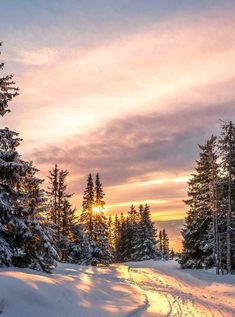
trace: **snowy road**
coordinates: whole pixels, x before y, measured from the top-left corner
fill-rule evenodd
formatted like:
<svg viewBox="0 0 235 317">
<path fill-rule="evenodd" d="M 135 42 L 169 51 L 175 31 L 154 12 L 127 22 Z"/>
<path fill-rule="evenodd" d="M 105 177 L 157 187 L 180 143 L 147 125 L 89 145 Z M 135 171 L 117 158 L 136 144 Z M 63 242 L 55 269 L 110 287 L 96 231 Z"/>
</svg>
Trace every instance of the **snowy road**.
<svg viewBox="0 0 235 317">
<path fill-rule="evenodd" d="M 225 276 L 221 277 L 216 276 L 212 273 L 202 271 L 180 270 L 178 266 L 175 262 L 171 261 L 165 263 L 161 262 L 150 262 L 130 264 L 129 271 L 131 283 L 141 288 L 146 298 L 146 306 L 135 314 L 136 317 L 170 316 L 175 317 L 235 317 L 235 281 L 234 277 Z"/>
</svg>

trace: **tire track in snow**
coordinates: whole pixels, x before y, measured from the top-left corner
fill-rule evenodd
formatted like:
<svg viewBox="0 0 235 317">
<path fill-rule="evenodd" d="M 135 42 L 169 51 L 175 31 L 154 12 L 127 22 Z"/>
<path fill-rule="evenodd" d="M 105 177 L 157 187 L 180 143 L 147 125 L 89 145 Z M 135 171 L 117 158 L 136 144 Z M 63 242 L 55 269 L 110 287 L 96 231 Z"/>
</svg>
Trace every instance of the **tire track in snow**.
<svg viewBox="0 0 235 317">
<path fill-rule="evenodd" d="M 145 294 L 147 305 L 136 314 L 136 316 L 151 316 L 155 317 L 159 316 L 172 317 L 231 317 L 233 315 L 229 313 L 225 315 L 217 305 L 213 306 L 209 303 L 205 302 L 200 296 L 194 296 L 193 291 L 189 285 L 185 285 L 170 277 L 159 274 L 150 269 L 132 268 L 129 267 L 128 271 L 130 276 L 130 282 L 140 288 Z M 198 294 L 200 294 L 201 289 L 198 289 Z"/>
</svg>

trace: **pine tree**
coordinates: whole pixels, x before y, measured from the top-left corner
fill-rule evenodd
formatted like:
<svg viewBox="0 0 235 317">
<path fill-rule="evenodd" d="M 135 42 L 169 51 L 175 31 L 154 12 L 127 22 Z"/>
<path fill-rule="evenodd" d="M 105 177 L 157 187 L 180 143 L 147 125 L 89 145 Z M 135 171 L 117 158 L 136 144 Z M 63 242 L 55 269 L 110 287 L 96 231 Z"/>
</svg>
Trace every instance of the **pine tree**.
<svg viewBox="0 0 235 317">
<path fill-rule="evenodd" d="M 93 207 L 94 216 L 93 217 L 93 224 L 94 236 L 93 240 L 95 243 L 96 247 L 96 256 L 97 260 L 94 260 L 98 263 L 105 264 L 109 264 L 112 260 L 112 249 L 109 240 L 109 229 L 107 220 L 104 214 L 104 209 L 105 203 L 103 199 L 105 194 L 104 195 L 102 184 L 101 184 L 99 175 L 98 172 L 96 176 L 95 187 L 95 195 L 94 199 L 95 203 Z M 100 252 L 97 252 L 98 248 Z"/>
<path fill-rule="evenodd" d="M 126 256 L 125 252 L 126 252 L 127 231 L 126 226 L 126 220 L 122 212 L 119 219 L 116 215 L 115 226 L 115 261 L 117 262 L 123 262 Z"/>
<path fill-rule="evenodd" d="M 82 212 L 80 218 L 80 220 L 83 226 L 84 233 L 92 239 L 94 238 L 93 230 L 94 222 L 93 215 L 93 211 L 95 200 L 94 186 L 91 173 L 90 175 L 89 173 L 87 182 L 87 186 L 84 193 L 82 208 L 83 206 Z"/>
<path fill-rule="evenodd" d="M 89 257 L 91 265 L 104 264 L 109 264 L 112 260 L 112 248 L 109 241 L 109 231 L 108 222 L 104 214 L 104 207 L 105 203 L 103 199 L 105 194 L 104 195 L 102 184 L 101 185 L 99 174 L 96 175 L 95 188 L 93 182 L 91 173 L 89 174 L 86 189 L 84 193 L 83 202 L 83 207 L 82 212 L 80 218 L 83 228 L 84 233 L 88 240 L 90 253 L 88 257 Z"/>
<path fill-rule="evenodd" d="M 74 251 L 73 240 L 74 229 L 73 228 L 76 224 L 75 210 L 76 209 L 72 208 L 71 204 L 68 199 L 63 200 L 63 205 L 61 209 L 61 217 L 60 230 L 61 228 L 58 244 L 57 242 L 59 252 L 57 253 L 61 254 L 61 260 L 64 262 L 71 262 L 71 252 Z"/>
<path fill-rule="evenodd" d="M 170 258 L 173 259 L 175 258 L 175 252 L 173 248 L 172 248 L 170 252 Z"/>
<path fill-rule="evenodd" d="M 170 250 L 169 249 L 169 241 L 168 234 L 167 234 L 165 229 L 163 229 L 162 232 L 162 248 L 161 253 L 162 251 L 163 258 L 167 260 L 169 257 Z"/>
<path fill-rule="evenodd" d="M 6 128 L 0 130 L 0 205 L 0 264 L 7 265 L 13 265 L 21 267 L 27 267 L 50 272 L 55 265 L 55 261 L 56 253 L 50 242 L 50 238 L 45 227 L 45 219 L 39 214 L 42 208 L 44 202 L 43 193 L 40 189 L 40 185 L 42 181 L 35 176 L 37 169 L 29 162 L 22 160 L 17 150 L 21 140 L 17 133 Z M 2 116 L 9 112 L 8 103 L 14 97 L 18 94 L 18 89 L 14 87 L 12 80 L 12 75 L 0 78 L 0 113 Z M 3 70 L 3 64 L 0 64 L 0 70 Z"/>
<path fill-rule="evenodd" d="M 98 209 L 103 210 L 105 204 L 104 199 L 103 201 L 105 195 L 103 189 L 101 181 L 100 183 L 100 178 L 98 173 L 96 174 L 95 189 L 95 204 L 94 204 L 96 208 L 100 208 Z"/>
<path fill-rule="evenodd" d="M 126 260 L 128 261 L 135 260 L 135 254 L 138 242 L 138 226 L 140 219 L 140 213 L 138 213 L 134 206 L 135 205 L 131 205 L 130 209 L 128 212 L 128 216 L 126 220 L 126 246 Z"/>
<path fill-rule="evenodd" d="M 0 115 L 3 116 L 8 112 L 10 112 L 10 110 L 8 107 L 9 103 L 12 99 L 18 95 L 19 88 L 15 87 L 15 83 L 13 80 L 13 75 L 8 75 L 6 76 L 0 77 Z M 2 71 L 4 67 L 4 63 L 0 63 L 0 71 Z M 2 44 L 0 41 L 0 46 L 1 48 Z M 1 56 L 1 51 L 0 54 Z"/>
<path fill-rule="evenodd" d="M 57 163 L 52 170 L 49 173 L 48 180 L 49 178 L 49 185 L 47 193 L 49 202 L 49 210 L 48 214 L 49 220 L 50 220 L 56 224 L 57 234 L 57 238 L 58 240 L 61 233 L 61 224 L 63 220 L 62 217 L 62 210 L 66 201 L 68 202 L 68 200 L 72 195 L 67 193 L 66 176 L 67 178 L 68 172 L 68 171 L 59 169 Z"/>
<path fill-rule="evenodd" d="M 161 255 L 160 251 L 157 247 L 156 234 L 156 230 L 154 226 L 154 223 L 151 221 L 150 210 L 149 206 L 146 204 L 144 208 L 140 207 L 140 220 L 138 228 L 138 240 L 136 241 L 135 252 L 135 259 L 138 260 L 143 261 L 141 260 L 155 259 L 159 258 Z"/>
<path fill-rule="evenodd" d="M 162 254 L 163 252 L 163 241 L 162 232 L 160 229 L 159 234 L 159 249 Z"/>
<path fill-rule="evenodd" d="M 195 169 L 196 171 L 188 183 L 189 188 L 188 193 L 189 199 L 185 201 L 185 202 L 189 208 L 187 216 L 185 220 L 185 226 L 182 231 L 183 239 L 183 251 L 180 260 L 181 265 L 184 269 L 185 267 L 194 268 L 200 268 L 204 266 L 209 267 L 214 264 L 213 237 L 212 231 L 213 229 L 213 208 L 211 203 L 215 180 L 218 179 L 218 171 L 216 147 L 216 137 L 212 136 L 207 142 L 205 146 L 198 145 L 201 150 L 199 160 L 196 161 L 197 165 Z"/>
<path fill-rule="evenodd" d="M 121 231 L 121 224 L 119 219 L 117 215 L 115 215 L 114 226 L 113 232 L 114 246 L 114 261 L 117 262 L 120 257 L 120 249 Z"/>
<path fill-rule="evenodd" d="M 112 251 L 112 255 L 114 252 L 114 230 L 113 225 L 114 227 L 113 221 L 111 215 L 109 215 L 108 220 L 108 234 L 109 246 L 110 244 Z"/>
<path fill-rule="evenodd" d="M 232 273 L 232 268 L 235 268 L 235 233 L 234 235 L 235 229 L 235 172 L 235 128 L 234 124 L 230 121 L 229 123 L 224 123 L 222 126 L 222 131 L 221 136 L 219 142 L 219 147 L 221 158 L 222 175 L 223 183 L 224 184 L 223 189 L 226 206 L 226 224 L 223 220 L 224 228 L 224 232 L 226 232 L 226 243 L 223 244 L 226 250 L 226 268 L 228 273 Z"/>
</svg>

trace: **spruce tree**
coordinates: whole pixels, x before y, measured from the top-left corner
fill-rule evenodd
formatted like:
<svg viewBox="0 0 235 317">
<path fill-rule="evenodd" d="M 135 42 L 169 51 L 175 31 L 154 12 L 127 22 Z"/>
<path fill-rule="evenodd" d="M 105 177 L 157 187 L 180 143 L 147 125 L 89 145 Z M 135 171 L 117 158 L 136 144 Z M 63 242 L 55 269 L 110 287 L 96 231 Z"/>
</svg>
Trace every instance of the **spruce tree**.
<svg viewBox="0 0 235 317">
<path fill-rule="evenodd" d="M 215 183 L 218 178 L 218 171 L 216 147 L 216 137 L 212 136 L 211 137 L 204 146 L 198 145 L 201 151 L 199 160 L 195 161 L 197 165 L 194 173 L 188 183 L 188 193 L 189 199 L 185 201 L 186 204 L 189 208 L 185 221 L 185 225 L 182 231 L 183 239 L 183 251 L 180 260 L 181 266 L 184 268 L 200 268 L 204 266 L 209 267 L 214 264 L 213 237 L 212 230 L 213 232 L 213 206 L 211 205 Z"/>
<path fill-rule="evenodd" d="M 0 264 L 5 265 L 13 265 L 21 267 L 27 267 L 39 270 L 50 272 L 55 265 L 55 261 L 56 253 L 51 244 L 48 232 L 45 227 L 45 219 L 40 214 L 44 203 L 43 192 L 40 188 L 41 181 L 35 176 L 37 169 L 33 167 L 32 163 L 22 160 L 17 150 L 21 140 L 16 132 L 11 131 L 8 128 L 0 129 L 0 192 Z M 14 97 L 18 94 L 18 89 L 14 87 L 12 80 L 12 75 L 0 78 L 0 115 L 4 115 L 9 112 L 8 103 Z M 0 70 L 3 69 L 4 64 L 0 64 Z"/>
<path fill-rule="evenodd" d="M 68 174 L 68 171 L 61 169 L 59 169 L 57 164 L 55 164 L 54 168 L 49 172 L 49 176 L 48 177 L 49 181 L 49 185 L 47 193 L 48 197 L 49 205 L 49 209 L 48 216 L 49 220 L 50 220 L 56 224 L 57 238 L 58 240 L 61 233 L 61 228 L 62 228 L 61 224 L 63 220 L 62 217 L 62 210 L 64 207 L 66 202 L 66 200 L 68 204 L 68 199 L 73 195 L 68 193 L 67 194 L 67 189 L 66 178 Z"/>
<path fill-rule="evenodd" d="M 112 260 L 112 250 L 109 239 L 109 231 L 108 222 L 106 218 L 104 213 L 104 209 L 105 203 L 103 199 L 105 194 L 104 193 L 102 184 L 100 181 L 100 179 L 98 172 L 96 176 L 95 187 L 95 202 L 93 208 L 93 223 L 94 237 L 93 239 L 95 243 L 96 247 L 96 253 L 97 263 L 105 264 L 109 264 Z M 97 252 L 98 248 L 100 252 Z"/>
<path fill-rule="evenodd" d="M 175 252 L 173 248 L 172 248 L 170 252 L 170 258 L 173 259 L 175 258 Z"/>
<path fill-rule="evenodd" d="M 168 234 L 167 234 L 165 229 L 163 229 L 162 232 L 162 250 L 161 250 L 163 258 L 167 260 L 169 257 L 170 250 L 169 249 L 169 241 Z"/>
<path fill-rule="evenodd" d="M 8 107 L 11 100 L 18 95 L 18 93 L 19 89 L 15 86 L 15 82 L 13 80 L 13 75 L 5 75 L 7 76 L 0 77 L 0 115 L 3 116 L 8 112 L 10 112 L 10 110 Z M 0 61 L 0 71 L 2 71 L 4 67 L 4 63 L 1 63 Z M 0 49 L 2 45 L 2 44 L 0 41 Z M 0 54 L 1 56 L 1 52 L 0 50 Z"/>
<path fill-rule="evenodd" d="M 61 260 L 64 262 L 72 262 L 71 253 L 74 249 L 73 243 L 74 231 L 73 227 L 76 225 L 75 209 L 73 208 L 72 208 L 71 204 L 68 199 L 65 199 L 62 206 L 61 211 L 60 235 L 57 245 L 58 245 L 58 252 L 61 256 Z"/>
<path fill-rule="evenodd" d="M 163 239 L 162 232 L 160 229 L 159 234 L 159 249 L 162 254 L 163 252 Z"/>
<path fill-rule="evenodd" d="M 223 250 L 226 250 L 225 261 L 225 266 L 228 273 L 232 273 L 232 269 L 235 268 L 235 228 L 235 163 L 235 125 L 231 122 L 222 124 L 222 130 L 221 135 L 219 141 L 219 146 L 221 162 L 222 177 L 223 187 L 222 185 L 224 201 L 226 206 L 226 214 L 225 212 L 226 219 L 221 219 L 220 221 L 222 224 L 222 234 L 221 232 L 222 239 L 225 238 L 223 245 Z M 224 232 L 226 235 L 222 236 Z"/>
<path fill-rule="evenodd" d="M 133 261 L 136 260 L 135 257 L 136 248 L 138 243 L 138 224 L 140 220 L 140 215 L 135 208 L 134 205 L 131 205 L 130 209 L 128 212 L 128 216 L 126 220 L 126 234 L 127 238 L 126 245 L 126 260 L 130 261 L 133 260 Z"/>
<path fill-rule="evenodd" d="M 156 234 L 156 230 L 154 226 L 154 223 L 151 221 L 150 210 L 149 206 L 146 204 L 144 208 L 140 205 L 140 221 L 138 227 L 138 239 L 135 244 L 135 259 L 140 261 L 144 260 L 155 259 L 159 258 L 161 256 L 161 252 L 160 251 L 157 247 Z"/>
<path fill-rule="evenodd" d="M 87 182 L 87 186 L 84 192 L 82 207 L 82 212 L 80 218 L 80 220 L 83 226 L 84 233 L 92 239 L 94 238 L 93 228 L 94 226 L 94 222 L 93 211 L 95 200 L 94 186 L 92 176 L 90 173 L 88 176 Z"/>
</svg>

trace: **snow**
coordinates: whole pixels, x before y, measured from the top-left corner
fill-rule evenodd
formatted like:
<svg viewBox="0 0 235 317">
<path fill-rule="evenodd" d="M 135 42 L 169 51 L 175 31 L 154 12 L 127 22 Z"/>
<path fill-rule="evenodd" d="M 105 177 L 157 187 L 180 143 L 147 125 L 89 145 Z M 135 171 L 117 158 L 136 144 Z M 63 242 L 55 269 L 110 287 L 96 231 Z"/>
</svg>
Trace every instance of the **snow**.
<svg viewBox="0 0 235 317">
<path fill-rule="evenodd" d="M 216 276 L 213 271 L 197 270 L 181 270 L 175 261 L 151 261 L 133 262 L 122 264 L 115 264 L 109 267 L 102 267 L 82 266 L 67 264 L 59 264 L 53 274 L 48 274 L 25 269 L 8 268 L 0 270 L 0 316 L 5 317 L 39 317 L 43 316 L 58 317 L 106 317 L 110 316 L 127 317 L 186 316 L 190 317 L 197 316 L 231 317 L 235 316 L 235 276 Z"/>
<path fill-rule="evenodd" d="M 128 268 L 121 265 L 117 267 L 102 267 L 82 266 L 67 264 L 59 264 L 57 268 L 53 274 L 45 274 L 27 269 L 0 269 L 0 309 L 2 311 L 1 317 L 39 317 L 43 316 L 58 317 L 86 317 L 127 316 L 136 311 L 144 300 L 144 296 L 140 290 L 126 281 L 124 276 L 128 276 Z"/>
</svg>

